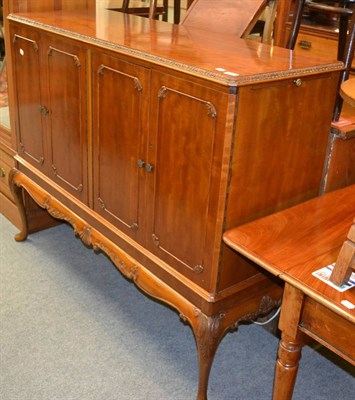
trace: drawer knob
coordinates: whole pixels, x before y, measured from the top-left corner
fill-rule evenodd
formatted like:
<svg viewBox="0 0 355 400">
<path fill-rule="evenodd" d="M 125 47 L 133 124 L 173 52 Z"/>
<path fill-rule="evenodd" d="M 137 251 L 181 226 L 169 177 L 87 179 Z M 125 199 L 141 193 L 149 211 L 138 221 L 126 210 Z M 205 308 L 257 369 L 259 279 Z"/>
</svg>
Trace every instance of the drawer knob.
<svg viewBox="0 0 355 400">
<path fill-rule="evenodd" d="M 302 85 L 302 81 L 299 77 L 298 79 L 296 79 L 292 82 L 298 87 L 300 87 Z"/>
<path fill-rule="evenodd" d="M 2 178 L 6 176 L 6 172 L 4 168 L 0 168 L 0 177 Z"/>
<path fill-rule="evenodd" d="M 312 42 L 305 40 L 300 40 L 298 44 L 300 48 L 304 49 L 305 50 L 310 50 L 312 46 Z"/>
</svg>

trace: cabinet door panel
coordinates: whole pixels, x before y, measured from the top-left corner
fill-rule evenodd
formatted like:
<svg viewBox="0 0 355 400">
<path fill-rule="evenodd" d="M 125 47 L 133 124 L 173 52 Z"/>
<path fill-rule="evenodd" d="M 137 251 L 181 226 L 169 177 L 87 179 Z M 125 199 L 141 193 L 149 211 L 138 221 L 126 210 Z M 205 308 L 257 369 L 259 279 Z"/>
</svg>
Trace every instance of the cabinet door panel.
<svg viewBox="0 0 355 400">
<path fill-rule="evenodd" d="M 44 170 L 46 162 L 44 150 L 45 146 L 43 132 L 45 123 L 47 118 L 44 106 L 41 99 L 40 58 L 40 49 L 39 36 L 36 32 L 15 28 L 11 32 L 13 47 L 13 58 L 15 90 L 16 98 L 18 106 L 16 118 L 18 138 L 18 149 L 21 156 L 33 165 L 41 170 Z"/>
<path fill-rule="evenodd" d="M 87 202 L 87 150 L 86 105 L 86 63 L 85 52 L 77 47 L 59 39 L 50 39 L 46 54 L 48 75 L 48 102 L 50 111 L 49 128 L 50 152 L 52 176 L 58 183 L 81 200 Z"/>
<path fill-rule="evenodd" d="M 201 86 L 156 74 L 159 78 L 154 81 L 154 90 L 156 98 L 152 103 L 157 112 L 156 119 L 149 142 L 155 173 L 154 173 L 151 198 L 153 202 L 152 208 L 151 247 L 157 255 L 191 279 L 206 287 L 209 283 L 215 240 L 216 219 L 220 173 L 225 125 L 225 111 L 227 107 L 227 96 Z"/>
<path fill-rule="evenodd" d="M 93 55 L 94 119 L 94 209 L 124 232 L 139 238 L 141 227 L 141 219 L 139 213 L 139 207 L 144 177 L 144 154 L 142 150 L 143 131 L 147 124 L 147 108 L 149 92 L 149 70 L 106 55 Z"/>
</svg>

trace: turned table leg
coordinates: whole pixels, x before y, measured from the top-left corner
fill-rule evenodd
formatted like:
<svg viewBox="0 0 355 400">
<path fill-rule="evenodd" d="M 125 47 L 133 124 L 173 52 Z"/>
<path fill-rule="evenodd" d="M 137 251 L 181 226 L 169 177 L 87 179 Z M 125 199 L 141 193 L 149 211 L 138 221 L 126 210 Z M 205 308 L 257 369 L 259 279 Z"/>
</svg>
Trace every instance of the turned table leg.
<svg viewBox="0 0 355 400">
<path fill-rule="evenodd" d="M 298 329 L 304 294 L 286 282 L 283 297 L 279 325 L 282 334 L 278 350 L 278 358 L 276 363 L 274 383 L 273 400 L 291 400 L 297 376 L 299 362 L 301 355 L 302 344 L 301 339 L 302 334 Z"/>
<path fill-rule="evenodd" d="M 301 357 L 301 344 L 290 340 L 283 335 L 279 345 L 277 362 L 276 364 L 274 385 L 273 400 L 288 400 L 292 399 L 293 390 L 295 385 L 298 369 L 299 361 Z"/>
</svg>

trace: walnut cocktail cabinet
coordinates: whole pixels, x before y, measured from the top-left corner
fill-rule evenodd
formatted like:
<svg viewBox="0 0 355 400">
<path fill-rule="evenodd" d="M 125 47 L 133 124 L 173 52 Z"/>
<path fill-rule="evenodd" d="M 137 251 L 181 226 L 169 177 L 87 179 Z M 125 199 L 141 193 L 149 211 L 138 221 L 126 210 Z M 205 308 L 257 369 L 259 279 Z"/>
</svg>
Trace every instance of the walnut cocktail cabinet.
<svg viewBox="0 0 355 400">
<path fill-rule="evenodd" d="M 10 175 L 10 184 L 22 216 L 23 227 L 16 240 L 24 240 L 30 228 L 22 200 L 24 190 L 52 216 L 69 222 L 86 245 L 106 253 L 120 271 L 148 294 L 169 304 L 178 310 L 182 319 L 190 323 L 195 334 L 199 360 L 199 382 L 197 398 L 206 400 L 208 377 L 214 354 L 223 335 L 243 320 L 250 321 L 270 311 L 279 301 L 282 289 L 274 279 L 260 272 L 256 266 L 226 248 L 222 241 L 222 234 L 225 230 L 317 195 L 321 184 L 328 139 L 328 128 L 341 64 L 296 56 L 286 50 L 170 24 L 108 11 L 100 14 L 66 12 L 13 14 L 9 17 L 16 102 L 17 166 Z M 322 98 L 322 108 L 313 106 Z"/>
</svg>

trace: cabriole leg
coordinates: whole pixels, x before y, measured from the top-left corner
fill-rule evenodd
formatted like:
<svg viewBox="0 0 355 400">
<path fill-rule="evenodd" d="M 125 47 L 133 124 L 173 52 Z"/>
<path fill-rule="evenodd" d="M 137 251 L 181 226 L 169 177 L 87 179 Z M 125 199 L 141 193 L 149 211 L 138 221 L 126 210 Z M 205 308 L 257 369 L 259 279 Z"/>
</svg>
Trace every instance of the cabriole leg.
<svg viewBox="0 0 355 400">
<path fill-rule="evenodd" d="M 196 341 L 198 354 L 199 378 L 197 400 L 207 400 L 207 392 L 209 376 L 214 357 L 219 344 L 225 333 L 228 328 L 222 321 L 225 316 L 223 312 L 214 316 L 207 316 L 199 310 L 195 310 L 195 317 L 191 324 L 193 329 Z"/>
<path fill-rule="evenodd" d="M 267 314 L 278 305 L 278 301 L 269 296 L 265 296 L 260 299 L 260 306 L 248 304 L 240 305 L 240 309 L 231 310 L 218 312 L 217 314 L 210 316 L 206 315 L 200 310 L 196 308 L 187 314 L 179 314 L 184 321 L 189 321 L 194 333 L 197 345 L 199 369 L 199 376 L 198 391 L 196 400 L 207 400 L 207 393 L 209 376 L 213 360 L 219 344 L 224 336 L 228 331 L 232 331 L 236 329 L 241 321 L 254 321 L 259 317 Z"/>
<path fill-rule="evenodd" d="M 22 187 L 17 185 L 14 180 L 15 176 L 20 172 L 14 168 L 9 172 L 9 184 L 14 200 L 19 212 L 21 220 L 22 225 L 22 229 L 19 233 L 15 235 L 15 241 L 23 241 L 27 239 L 28 233 L 28 224 L 23 197 L 23 191 Z"/>
</svg>

